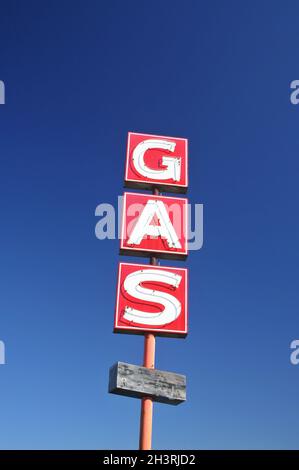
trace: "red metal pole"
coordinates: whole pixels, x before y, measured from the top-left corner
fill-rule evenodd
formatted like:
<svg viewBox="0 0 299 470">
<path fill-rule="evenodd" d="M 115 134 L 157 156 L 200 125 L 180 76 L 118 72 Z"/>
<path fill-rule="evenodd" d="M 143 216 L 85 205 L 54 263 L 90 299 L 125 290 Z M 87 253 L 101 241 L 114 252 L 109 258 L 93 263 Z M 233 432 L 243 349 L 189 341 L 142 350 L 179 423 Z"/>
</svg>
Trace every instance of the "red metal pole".
<svg viewBox="0 0 299 470">
<path fill-rule="evenodd" d="M 152 430 L 153 408 L 153 402 L 151 398 L 146 397 L 141 399 L 141 403 L 140 434 L 139 447 L 140 450 L 151 450 L 152 444 Z M 144 367 L 154 368 L 155 352 L 155 335 L 150 333 L 145 334 L 144 351 Z"/>
<path fill-rule="evenodd" d="M 139 445 L 139 450 L 151 450 L 152 446 L 152 432 L 153 410 L 153 399 L 146 397 L 141 400 L 140 430 Z M 144 339 L 144 353 L 143 366 L 149 368 L 155 368 L 155 335 L 151 333 L 146 333 Z M 150 265 L 158 265 L 158 260 L 154 257 L 150 257 Z M 159 190 L 155 188 L 153 191 L 153 195 L 159 195 Z"/>
</svg>

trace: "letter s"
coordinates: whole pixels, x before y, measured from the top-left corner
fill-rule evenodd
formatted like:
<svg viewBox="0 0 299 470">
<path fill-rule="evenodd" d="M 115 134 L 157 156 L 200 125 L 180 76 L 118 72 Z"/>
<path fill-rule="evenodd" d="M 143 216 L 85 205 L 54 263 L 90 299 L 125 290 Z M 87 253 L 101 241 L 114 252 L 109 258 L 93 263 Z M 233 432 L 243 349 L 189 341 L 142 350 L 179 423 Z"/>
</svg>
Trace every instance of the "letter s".
<svg viewBox="0 0 299 470">
<path fill-rule="evenodd" d="M 148 312 L 140 310 L 127 306 L 125 308 L 124 319 L 131 322 L 135 323 L 158 326 L 166 325 L 177 319 L 181 312 L 181 303 L 175 296 L 164 292 L 143 287 L 140 284 L 144 282 L 163 283 L 167 284 L 173 288 L 177 288 L 180 284 L 182 276 L 165 270 L 143 269 L 134 272 L 128 275 L 125 280 L 123 286 L 126 292 L 136 299 L 149 303 L 162 304 L 164 307 L 163 311 L 157 312 Z"/>
</svg>

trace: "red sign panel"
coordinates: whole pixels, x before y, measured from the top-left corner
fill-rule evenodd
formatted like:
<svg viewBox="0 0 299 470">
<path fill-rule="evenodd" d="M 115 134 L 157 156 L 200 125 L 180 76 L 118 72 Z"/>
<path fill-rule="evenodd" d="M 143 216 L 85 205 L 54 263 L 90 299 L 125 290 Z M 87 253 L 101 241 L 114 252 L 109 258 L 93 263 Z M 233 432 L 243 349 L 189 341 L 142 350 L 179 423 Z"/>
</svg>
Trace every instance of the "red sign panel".
<svg viewBox="0 0 299 470">
<path fill-rule="evenodd" d="M 128 137 L 125 178 L 125 186 L 132 188 L 150 189 L 153 187 L 157 187 L 161 190 L 169 192 L 186 193 L 188 185 L 188 143 L 187 139 L 135 133 L 129 132 Z"/>
<path fill-rule="evenodd" d="M 161 266 L 156 266 L 140 264 L 132 264 L 120 263 L 118 275 L 117 296 L 114 327 L 114 332 L 119 333 L 125 333 L 142 334 L 145 332 L 153 332 L 158 335 L 181 337 L 185 337 L 188 331 L 187 318 L 187 269 Z"/>
<path fill-rule="evenodd" d="M 186 259 L 188 253 L 187 244 L 187 199 L 183 198 L 170 197 L 132 193 L 124 193 L 121 239 L 120 254 L 142 256 L 156 255 L 160 258 Z"/>
</svg>

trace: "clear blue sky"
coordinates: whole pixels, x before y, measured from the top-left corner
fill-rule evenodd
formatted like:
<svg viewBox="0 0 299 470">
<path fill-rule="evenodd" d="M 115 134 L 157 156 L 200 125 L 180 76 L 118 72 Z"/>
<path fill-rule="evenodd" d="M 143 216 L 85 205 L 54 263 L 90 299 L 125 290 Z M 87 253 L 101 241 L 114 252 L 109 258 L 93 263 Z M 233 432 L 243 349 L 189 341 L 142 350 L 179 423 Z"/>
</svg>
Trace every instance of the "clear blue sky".
<svg viewBox="0 0 299 470">
<path fill-rule="evenodd" d="M 298 173 L 299 169 L 299 108 L 290 104 L 289 82 L 299 78 L 299 2 L 177 1 L 2 1 L 0 6 L 0 79 L 6 83 L 6 106 L 0 106 L 0 185 L 1 189 L 0 338 L 6 343 L 7 365 L 0 367 L 0 447 L 5 449 L 52 448 L 137 448 L 140 401 L 107 394 L 108 368 L 117 360 L 141 364 L 143 346 L 142 337 L 112 334 L 117 262 L 137 260 L 118 256 L 118 241 L 98 241 L 94 234 L 96 206 L 102 202 L 115 203 L 122 191 L 127 131 L 188 137 L 190 142 L 190 201 L 204 203 L 205 218 L 204 249 L 191 253 L 187 263 L 175 263 L 190 268 L 190 335 L 186 340 L 162 339 L 157 340 L 157 367 L 188 375 L 188 402 L 177 407 L 155 404 L 153 444 L 155 448 L 298 448 L 298 402 L 299 368 L 289 364 L 289 343 L 299 337 Z"/>
</svg>

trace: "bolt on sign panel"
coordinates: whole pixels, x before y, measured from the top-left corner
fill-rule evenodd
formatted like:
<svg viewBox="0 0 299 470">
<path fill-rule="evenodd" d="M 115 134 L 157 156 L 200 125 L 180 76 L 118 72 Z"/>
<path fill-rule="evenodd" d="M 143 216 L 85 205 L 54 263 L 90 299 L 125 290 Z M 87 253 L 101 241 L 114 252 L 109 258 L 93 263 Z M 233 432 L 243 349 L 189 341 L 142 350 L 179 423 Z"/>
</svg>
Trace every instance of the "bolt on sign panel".
<svg viewBox="0 0 299 470">
<path fill-rule="evenodd" d="M 156 187 L 167 192 L 186 193 L 188 185 L 188 143 L 187 139 L 129 132 L 128 137 L 125 174 L 125 186 L 130 188 L 145 189 L 150 189 Z"/>
<path fill-rule="evenodd" d="M 124 193 L 120 249 L 120 253 L 125 255 L 142 256 L 156 256 L 160 258 L 176 259 L 185 260 L 188 254 L 187 233 L 187 222 L 188 200 L 184 198 L 171 197 L 132 193 Z"/>
<path fill-rule="evenodd" d="M 114 333 L 123 333 L 142 334 L 146 332 L 151 332 L 161 336 L 186 337 L 188 330 L 188 317 L 187 292 L 188 274 L 187 269 L 172 267 L 125 263 L 120 263 L 118 272 L 117 295 L 114 325 Z"/>
</svg>

